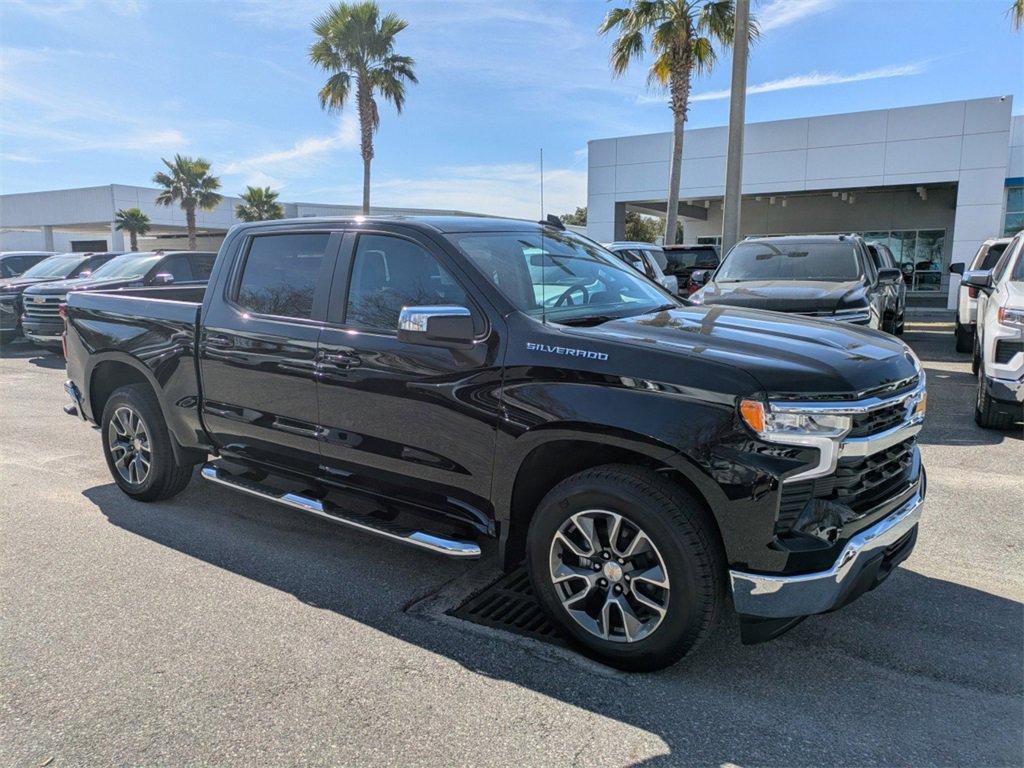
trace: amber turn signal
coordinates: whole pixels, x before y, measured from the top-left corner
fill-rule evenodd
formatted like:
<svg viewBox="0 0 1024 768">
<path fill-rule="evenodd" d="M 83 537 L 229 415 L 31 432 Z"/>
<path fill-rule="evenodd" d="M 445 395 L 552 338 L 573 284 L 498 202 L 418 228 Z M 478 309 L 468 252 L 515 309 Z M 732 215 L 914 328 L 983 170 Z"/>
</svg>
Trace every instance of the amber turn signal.
<svg viewBox="0 0 1024 768">
<path fill-rule="evenodd" d="M 740 414 L 745 423 L 753 430 L 758 433 L 764 432 L 765 426 L 765 407 L 761 402 L 753 400 L 742 400 L 739 407 Z"/>
</svg>

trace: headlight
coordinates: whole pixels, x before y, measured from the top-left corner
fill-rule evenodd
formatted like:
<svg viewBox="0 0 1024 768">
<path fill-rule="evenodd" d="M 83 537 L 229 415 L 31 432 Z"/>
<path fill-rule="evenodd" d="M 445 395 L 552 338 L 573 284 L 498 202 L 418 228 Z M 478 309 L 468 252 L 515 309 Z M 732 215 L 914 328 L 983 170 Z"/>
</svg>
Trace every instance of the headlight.
<svg viewBox="0 0 1024 768">
<path fill-rule="evenodd" d="M 787 411 L 784 406 L 767 406 L 757 400 L 743 400 L 740 405 L 740 414 L 746 424 L 765 440 L 783 442 L 799 436 L 839 439 L 852 428 L 852 416 L 837 414 L 810 413 L 799 411 Z"/>
<path fill-rule="evenodd" d="M 860 324 L 865 324 L 870 322 L 871 318 L 870 310 L 866 308 L 857 308 L 855 309 L 839 310 L 834 313 L 834 319 L 841 322 Z"/>
<path fill-rule="evenodd" d="M 1003 307 L 998 309 L 998 324 L 1015 328 L 1024 328 L 1024 310 L 1018 309 L 1011 309 Z"/>
</svg>

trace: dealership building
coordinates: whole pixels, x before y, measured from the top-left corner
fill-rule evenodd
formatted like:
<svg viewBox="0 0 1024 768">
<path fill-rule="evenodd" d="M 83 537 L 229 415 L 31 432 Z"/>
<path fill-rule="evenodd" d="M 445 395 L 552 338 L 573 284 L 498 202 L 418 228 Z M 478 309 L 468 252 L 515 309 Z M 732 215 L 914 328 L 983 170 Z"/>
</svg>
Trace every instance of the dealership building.
<svg viewBox="0 0 1024 768">
<path fill-rule="evenodd" d="M 187 248 L 187 231 L 184 212 L 178 205 L 162 206 L 155 201 L 161 190 L 154 188 L 112 184 L 106 186 L 0 195 L 0 250 L 42 250 L 62 252 L 117 251 L 126 249 L 126 236 L 114 227 L 114 215 L 119 209 L 140 208 L 151 220 L 151 230 L 138 241 L 141 250 Z M 239 198 L 225 196 L 214 210 L 196 212 L 197 248 L 217 250 L 229 227 L 241 222 L 235 215 L 235 207 L 243 201 Z M 360 206 L 282 202 L 286 218 L 357 215 L 362 212 Z M 372 213 L 398 215 L 459 213 L 442 210 L 373 207 Z"/>
<path fill-rule="evenodd" d="M 856 232 L 889 245 L 905 273 L 912 305 L 955 307 L 957 277 L 949 275 L 948 264 L 970 260 L 983 240 L 1024 228 L 1024 116 L 1012 116 L 1012 98 L 1008 96 L 750 124 L 745 129 L 741 218 L 741 235 L 843 233 Z M 627 211 L 664 216 L 672 139 L 671 132 L 593 140 L 588 143 L 588 236 L 603 242 L 624 238 Z M 685 243 L 718 243 L 721 235 L 727 140 L 726 126 L 685 131 L 679 208 Z"/>
</svg>

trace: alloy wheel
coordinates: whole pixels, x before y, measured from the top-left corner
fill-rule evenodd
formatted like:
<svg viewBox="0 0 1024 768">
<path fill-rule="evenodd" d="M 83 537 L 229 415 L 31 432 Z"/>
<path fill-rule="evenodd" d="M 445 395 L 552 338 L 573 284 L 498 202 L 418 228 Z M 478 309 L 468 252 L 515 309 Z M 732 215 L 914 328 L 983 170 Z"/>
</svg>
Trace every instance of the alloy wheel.
<svg viewBox="0 0 1024 768">
<path fill-rule="evenodd" d="M 576 623 L 596 637 L 612 642 L 633 643 L 644 639 L 657 629 L 667 614 L 670 586 L 664 559 L 647 533 L 627 517 L 611 511 L 594 509 L 573 514 L 555 531 L 550 548 L 550 577 L 563 607 Z"/>
<path fill-rule="evenodd" d="M 114 412 L 107 427 L 107 443 L 114 465 L 122 479 L 134 485 L 139 485 L 145 482 L 150 472 L 152 457 L 148 430 L 141 416 L 133 409 L 127 406 L 120 406 Z"/>
</svg>

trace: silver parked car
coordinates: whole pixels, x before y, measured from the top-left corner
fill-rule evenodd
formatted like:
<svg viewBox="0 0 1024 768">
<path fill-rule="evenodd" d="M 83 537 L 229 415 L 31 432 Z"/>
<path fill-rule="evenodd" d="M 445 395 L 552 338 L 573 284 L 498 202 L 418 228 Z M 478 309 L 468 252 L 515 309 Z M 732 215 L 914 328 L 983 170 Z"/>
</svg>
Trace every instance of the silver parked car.
<svg viewBox="0 0 1024 768">
<path fill-rule="evenodd" d="M 661 246 L 646 242 L 628 241 L 618 241 L 603 246 L 643 273 L 650 279 L 656 282 L 673 294 L 678 294 L 679 288 L 677 277 L 664 274 L 668 261 Z"/>
</svg>

